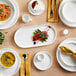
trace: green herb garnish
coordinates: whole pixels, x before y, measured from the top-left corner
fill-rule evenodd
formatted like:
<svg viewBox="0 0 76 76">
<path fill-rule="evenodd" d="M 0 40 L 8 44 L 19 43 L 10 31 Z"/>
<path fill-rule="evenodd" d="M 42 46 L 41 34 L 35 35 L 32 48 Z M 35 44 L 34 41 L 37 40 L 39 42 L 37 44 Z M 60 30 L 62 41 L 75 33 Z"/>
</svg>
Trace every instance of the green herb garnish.
<svg viewBox="0 0 76 76">
<path fill-rule="evenodd" d="M 40 33 L 39 37 L 42 38 L 44 37 L 44 33 Z"/>
<path fill-rule="evenodd" d="M 0 33 L 0 44 L 2 44 L 5 38 L 5 36 L 1 31 Z"/>
<path fill-rule="evenodd" d="M 47 40 L 49 38 L 45 38 L 43 39 L 42 39 L 39 41 L 43 42 Z"/>
<path fill-rule="evenodd" d="M 63 47 L 64 50 L 69 53 L 73 53 L 65 47 Z"/>
<path fill-rule="evenodd" d="M 34 35 L 42 32 L 40 31 L 42 30 L 37 29 L 36 31 L 35 29 Z"/>
</svg>

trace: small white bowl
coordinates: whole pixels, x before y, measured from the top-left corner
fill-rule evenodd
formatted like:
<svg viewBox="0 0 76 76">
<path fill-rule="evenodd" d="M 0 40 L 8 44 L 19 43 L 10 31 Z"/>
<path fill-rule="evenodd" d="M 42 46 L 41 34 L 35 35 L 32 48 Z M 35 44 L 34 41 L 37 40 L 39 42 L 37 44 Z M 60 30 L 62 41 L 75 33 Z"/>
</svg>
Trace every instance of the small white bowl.
<svg viewBox="0 0 76 76">
<path fill-rule="evenodd" d="M 28 14 L 24 14 L 22 17 L 22 21 L 25 23 L 27 23 L 31 21 L 32 21 L 32 20 Z"/>
</svg>

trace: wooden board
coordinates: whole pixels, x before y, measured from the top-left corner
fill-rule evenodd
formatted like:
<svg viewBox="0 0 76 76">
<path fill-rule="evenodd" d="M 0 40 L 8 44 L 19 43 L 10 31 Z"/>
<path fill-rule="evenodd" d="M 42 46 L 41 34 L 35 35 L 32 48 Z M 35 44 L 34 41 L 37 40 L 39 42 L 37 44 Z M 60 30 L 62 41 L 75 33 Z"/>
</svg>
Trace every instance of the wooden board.
<svg viewBox="0 0 76 76">
<path fill-rule="evenodd" d="M 55 8 L 55 0 L 52 0 L 53 1 L 52 12 L 53 10 L 53 18 L 50 17 L 51 5 L 51 0 L 49 0 L 48 1 L 48 22 L 58 22 L 59 20 L 58 16 L 59 4 L 59 0 L 56 0 L 56 11 Z"/>
<path fill-rule="evenodd" d="M 31 55 L 29 54 L 25 54 L 27 55 L 26 64 L 26 76 L 31 76 Z M 21 62 L 20 72 L 20 76 L 25 76 L 25 69 L 24 71 L 25 67 L 24 61 L 23 57 L 23 54 L 20 54 Z"/>
</svg>

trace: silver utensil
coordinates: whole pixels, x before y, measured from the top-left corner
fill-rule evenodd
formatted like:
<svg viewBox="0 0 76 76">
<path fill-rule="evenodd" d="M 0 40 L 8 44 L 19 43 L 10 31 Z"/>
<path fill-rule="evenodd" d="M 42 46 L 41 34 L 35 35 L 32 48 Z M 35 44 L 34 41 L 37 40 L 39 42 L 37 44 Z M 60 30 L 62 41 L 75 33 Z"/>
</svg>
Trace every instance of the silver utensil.
<svg viewBox="0 0 76 76">
<path fill-rule="evenodd" d="M 25 54 L 23 54 L 23 56 L 25 67 L 25 76 L 26 76 L 26 63 L 27 55 Z"/>
<path fill-rule="evenodd" d="M 53 7 L 52 9 L 53 5 L 53 0 L 51 0 L 51 6 L 50 17 L 53 18 Z"/>
</svg>

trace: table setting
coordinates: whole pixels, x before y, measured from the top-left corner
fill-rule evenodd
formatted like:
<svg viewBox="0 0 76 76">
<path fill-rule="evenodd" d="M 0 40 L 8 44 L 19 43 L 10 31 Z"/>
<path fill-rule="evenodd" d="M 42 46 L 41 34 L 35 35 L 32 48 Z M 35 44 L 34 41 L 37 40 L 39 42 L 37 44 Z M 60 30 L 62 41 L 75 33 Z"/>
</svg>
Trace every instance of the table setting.
<svg viewBox="0 0 76 76">
<path fill-rule="evenodd" d="M 51 76 L 49 75 L 56 76 L 75 76 L 76 74 L 76 23 L 76 16 L 75 12 L 76 4 L 76 0 L 21 0 L 0 0 L 0 76 L 43 76 Z"/>
</svg>

